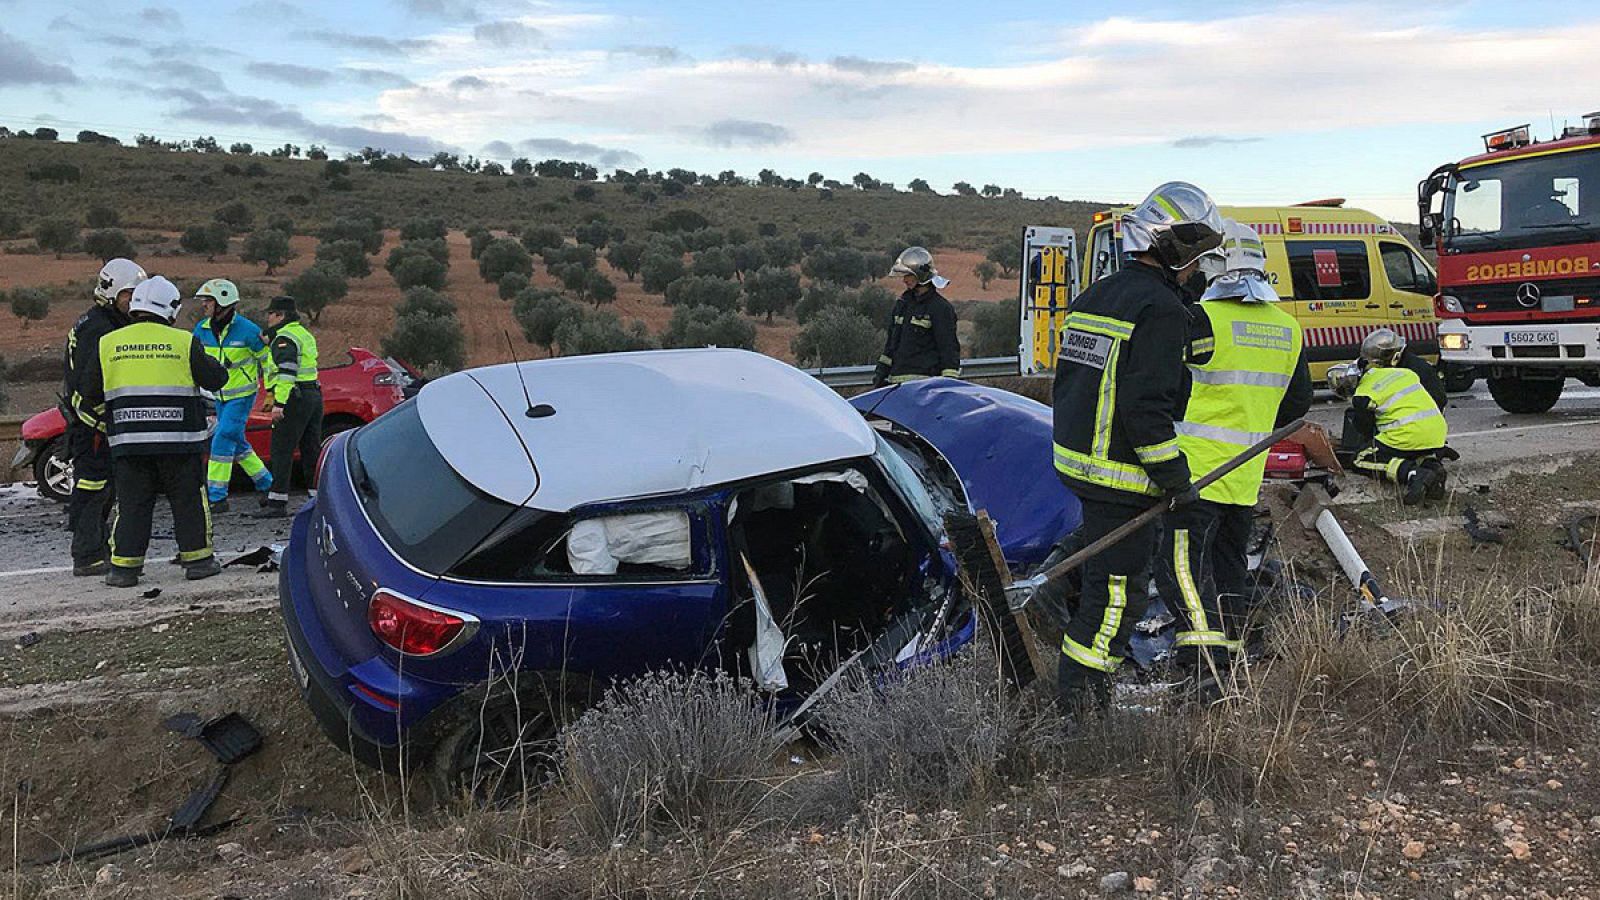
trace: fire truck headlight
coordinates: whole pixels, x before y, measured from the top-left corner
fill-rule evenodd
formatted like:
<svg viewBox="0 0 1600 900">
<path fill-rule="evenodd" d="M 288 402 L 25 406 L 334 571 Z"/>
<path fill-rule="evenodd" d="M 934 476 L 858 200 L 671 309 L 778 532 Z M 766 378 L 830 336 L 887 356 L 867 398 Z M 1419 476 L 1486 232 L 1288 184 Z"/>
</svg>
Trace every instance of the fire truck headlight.
<svg viewBox="0 0 1600 900">
<path fill-rule="evenodd" d="M 1468 335 L 1461 333 L 1446 333 L 1440 335 L 1440 346 L 1442 350 L 1457 351 L 1464 351 L 1468 349 L 1469 343 Z"/>
</svg>

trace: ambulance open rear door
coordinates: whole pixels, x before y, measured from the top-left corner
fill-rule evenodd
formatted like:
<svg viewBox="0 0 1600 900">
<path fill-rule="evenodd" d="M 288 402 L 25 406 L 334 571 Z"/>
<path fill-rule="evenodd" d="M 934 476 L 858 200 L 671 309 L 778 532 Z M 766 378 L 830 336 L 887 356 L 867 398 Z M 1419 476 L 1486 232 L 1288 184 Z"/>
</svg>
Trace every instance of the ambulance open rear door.
<svg viewBox="0 0 1600 900">
<path fill-rule="evenodd" d="M 1078 253 L 1074 230 L 1069 228 L 1029 226 L 1024 229 L 1019 283 L 1020 301 L 1020 370 L 1023 375 L 1051 373 L 1054 368 L 1060 333 L 1071 301 L 1078 292 Z"/>
</svg>

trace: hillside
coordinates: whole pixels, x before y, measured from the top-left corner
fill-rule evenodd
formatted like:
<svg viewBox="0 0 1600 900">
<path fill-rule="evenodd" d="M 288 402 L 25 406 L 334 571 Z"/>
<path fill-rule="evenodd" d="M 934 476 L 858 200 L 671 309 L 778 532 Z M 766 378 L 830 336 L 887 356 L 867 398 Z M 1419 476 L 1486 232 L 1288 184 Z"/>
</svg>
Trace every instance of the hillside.
<svg viewBox="0 0 1600 900">
<path fill-rule="evenodd" d="M 498 176 L 438 171 L 374 172 L 353 164 L 348 190 L 331 190 L 322 162 L 227 154 L 173 153 L 164 150 L 0 139 L 0 210 L 16 214 L 25 230 L 40 217 L 83 217 L 91 205 L 104 204 L 121 212 L 123 227 L 171 231 L 210 221 L 213 210 L 233 200 L 244 200 L 261 222 L 274 213 L 288 214 L 303 228 L 314 228 L 337 216 L 375 213 L 390 225 L 418 215 L 440 216 L 458 230 L 473 224 L 516 230 L 530 224 L 551 224 L 568 232 L 598 213 L 632 234 L 646 231 L 651 221 L 676 208 L 698 210 L 717 227 L 753 230 L 763 221 L 778 225 L 781 233 L 849 234 L 857 221 L 868 224 L 867 242 L 876 249 L 906 234 L 937 234 L 947 246 L 978 249 L 1029 224 L 1069 225 L 1084 230 L 1100 203 L 946 196 L 887 191 L 839 190 L 824 200 L 818 190 L 749 186 L 689 187 L 681 196 L 647 200 L 645 190 L 629 195 L 621 184 L 590 182 L 596 194 L 592 202 L 573 199 L 574 189 L 585 182 L 529 176 Z M 44 163 L 67 163 L 80 169 L 80 181 L 64 184 L 28 180 L 27 171 Z M 224 166 L 244 169 L 254 164 L 265 173 L 257 177 L 224 174 Z"/>
</svg>

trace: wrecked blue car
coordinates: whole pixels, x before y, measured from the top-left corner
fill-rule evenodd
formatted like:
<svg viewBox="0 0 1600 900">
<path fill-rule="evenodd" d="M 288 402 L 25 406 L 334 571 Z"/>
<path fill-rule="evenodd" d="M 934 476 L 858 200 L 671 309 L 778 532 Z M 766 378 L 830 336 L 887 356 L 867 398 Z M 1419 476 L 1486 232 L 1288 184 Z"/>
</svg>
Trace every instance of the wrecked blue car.
<svg viewBox="0 0 1600 900">
<path fill-rule="evenodd" d="M 721 670 L 749 678 L 779 705 L 795 706 L 849 658 L 883 669 L 946 656 L 973 638 L 976 617 L 961 588 L 943 529 L 946 512 L 988 510 L 1009 565 L 1033 567 L 1078 520 L 1076 503 L 1051 472 L 1049 410 L 1022 397 L 949 379 L 907 383 L 845 401 L 809 376 L 777 360 L 745 351 L 706 349 L 565 358 L 463 371 L 429 383 L 415 398 L 360 429 L 337 435 L 323 452 L 317 497 L 296 516 L 279 575 L 292 673 L 327 736 L 367 764 L 388 768 L 419 764 L 446 789 L 524 782 L 557 731 L 617 680 L 661 669 Z"/>
</svg>

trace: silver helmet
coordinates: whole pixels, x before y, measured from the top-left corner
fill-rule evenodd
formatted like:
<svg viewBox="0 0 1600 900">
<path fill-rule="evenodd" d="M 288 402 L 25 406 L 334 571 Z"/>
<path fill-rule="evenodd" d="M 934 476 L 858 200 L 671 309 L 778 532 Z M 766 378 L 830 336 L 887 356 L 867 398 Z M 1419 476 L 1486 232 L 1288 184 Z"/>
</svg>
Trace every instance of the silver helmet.
<svg viewBox="0 0 1600 900">
<path fill-rule="evenodd" d="M 1179 270 L 1222 244 L 1225 227 L 1223 219 L 1216 205 L 1204 191 L 1187 182 L 1170 182 L 1157 187 L 1142 203 L 1121 218 L 1124 251 L 1130 253 L 1149 252 L 1170 269 Z"/>
<path fill-rule="evenodd" d="M 1362 362 L 1368 367 L 1387 367 L 1396 366 L 1406 346 L 1406 340 L 1392 329 L 1380 328 L 1370 333 L 1362 340 L 1360 351 Z"/>
<path fill-rule="evenodd" d="M 919 285 L 931 283 L 939 275 L 933 265 L 933 257 L 927 249 L 919 246 L 913 246 L 901 252 L 889 274 L 898 276 L 911 275 L 915 276 Z"/>
<path fill-rule="evenodd" d="M 1330 366 L 1326 375 L 1329 386 L 1335 395 L 1343 399 L 1348 399 L 1353 396 L 1359 384 L 1362 373 L 1360 365 L 1354 362 L 1348 362 Z"/>
</svg>

